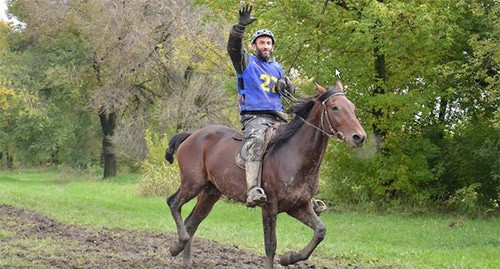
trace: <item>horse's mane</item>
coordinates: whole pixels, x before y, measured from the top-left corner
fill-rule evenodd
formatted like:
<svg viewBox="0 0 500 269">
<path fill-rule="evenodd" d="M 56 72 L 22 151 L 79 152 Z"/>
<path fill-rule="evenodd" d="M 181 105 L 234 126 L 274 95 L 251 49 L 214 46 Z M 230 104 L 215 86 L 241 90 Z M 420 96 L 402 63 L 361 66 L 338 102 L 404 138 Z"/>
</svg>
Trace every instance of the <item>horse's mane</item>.
<svg viewBox="0 0 500 269">
<path fill-rule="evenodd" d="M 311 110 L 314 105 L 314 98 L 318 98 L 315 96 L 313 97 L 309 97 L 303 98 L 290 108 L 285 111 L 288 113 L 294 113 L 295 117 L 288 123 L 279 125 L 277 129 L 274 138 L 270 142 L 268 153 L 278 148 L 291 138 L 299 129 L 303 126 L 304 122 L 302 119 L 306 119 L 308 117 Z"/>
<path fill-rule="evenodd" d="M 323 101 L 332 95 L 340 91 L 335 87 L 329 86 L 327 88 L 327 92 L 320 96 L 318 95 L 307 97 L 302 98 L 293 106 L 286 110 L 287 113 L 294 113 L 295 117 L 288 123 L 279 125 L 277 129 L 276 133 L 273 139 L 271 140 L 267 151 L 268 153 L 278 148 L 285 143 L 302 127 L 304 123 L 303 119 L 307 119 L 315 103 L 315 100 Z"/>
</svg>

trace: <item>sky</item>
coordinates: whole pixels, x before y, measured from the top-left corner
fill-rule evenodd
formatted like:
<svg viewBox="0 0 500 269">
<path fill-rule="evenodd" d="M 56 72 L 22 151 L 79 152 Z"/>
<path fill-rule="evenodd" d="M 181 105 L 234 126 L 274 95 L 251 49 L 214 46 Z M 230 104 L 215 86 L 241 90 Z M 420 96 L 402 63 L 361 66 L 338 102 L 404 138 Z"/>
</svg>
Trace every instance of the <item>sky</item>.
<svg viewBox="0 0 500 269">
<path fill-rule="evenodd" d="M 0 20 L 9 22 L 13 22 L 16 26 L 20 22 L 15 19 L 13 19 L 9 20 L 6 14 L 7 7 L 6 5 L 6 1 L 4 0 L 0 0 Z"/>
<path fill-rule="evenodd" d="M 7 21 L 12 21 L 14 20 L 9 20 L 6 14 L 7 7 L 6 4 L 5 0 L 0 0 L 0 20 Z"/>
<path fill-rule="evenodd" d="M 7 17 L 5 13 L 6 9 L 7 9 L 6 5 L 5 0 L 0 0 L 0 19 L 6 21 L 7 21 Z"/>
</svg>

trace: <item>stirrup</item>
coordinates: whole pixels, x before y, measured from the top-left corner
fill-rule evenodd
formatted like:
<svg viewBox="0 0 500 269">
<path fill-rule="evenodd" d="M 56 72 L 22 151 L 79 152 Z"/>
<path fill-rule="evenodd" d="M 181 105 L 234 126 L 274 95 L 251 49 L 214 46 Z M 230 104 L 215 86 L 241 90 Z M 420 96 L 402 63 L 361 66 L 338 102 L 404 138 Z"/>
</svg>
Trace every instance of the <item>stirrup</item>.
<svg viewBox="0 0 500 269">
<path fill-rule="evenodd" d="M 247 198 L 246 205 L 250 207 L 253 207 L 257 205 L 260 205 L 266 202 L 267 201 L 267 197 L 263 189 L 259 187 L 253 187 L 247 194 Z"/>
<path fill-rule="evenodd" d="M 315 198 L 311 199 L 311 200 L 313 207 L 314 211 L 318 216 L 325 211 L 326 211 L 327 206 L 326 205 L 324 202 L 318 199 L 313 199 Z"/>
</svg>

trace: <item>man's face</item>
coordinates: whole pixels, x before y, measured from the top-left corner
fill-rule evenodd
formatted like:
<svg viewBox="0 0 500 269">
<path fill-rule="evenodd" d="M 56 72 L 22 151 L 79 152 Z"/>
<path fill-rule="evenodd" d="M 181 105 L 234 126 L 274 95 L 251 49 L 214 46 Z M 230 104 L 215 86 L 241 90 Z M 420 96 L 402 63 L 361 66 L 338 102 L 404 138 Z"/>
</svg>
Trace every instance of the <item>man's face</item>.
<svg viewBox="0 0 500 269">
<path fill-rule="evenodd" d="M 264 60 L 268 60 L 271 56 L 274 48 L 272 38 L 268 36 L 260 36 L 262 37 L 258 37 L 252 45 L 252 48 L 257 57 Z"/>
</svg>

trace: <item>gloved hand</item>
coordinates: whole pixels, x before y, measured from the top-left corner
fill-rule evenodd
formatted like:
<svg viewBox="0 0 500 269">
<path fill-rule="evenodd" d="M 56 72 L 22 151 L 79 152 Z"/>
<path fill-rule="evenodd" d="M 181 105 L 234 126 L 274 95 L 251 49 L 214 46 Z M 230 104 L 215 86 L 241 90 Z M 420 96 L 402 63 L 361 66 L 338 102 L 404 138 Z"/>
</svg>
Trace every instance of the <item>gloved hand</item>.
<svg viewBox="0 0 500 269">
<path fill-rule="evenodd" d="M 239 10 L 239 24 L 242 26 L 246 26 L 250 24 L 257 19 L 255 17 L 251 17 L 252 5 L 246 5 L 246 6 Z"/>
<path fill-rule="evenodd" d="M 288 77 L 284 76 L 279 79 L 278 79 L 276 87 L 278 93 L 283 96 L 289 96 L 295 93 L 295 87 L 291 80 Z"/>
</svg>

